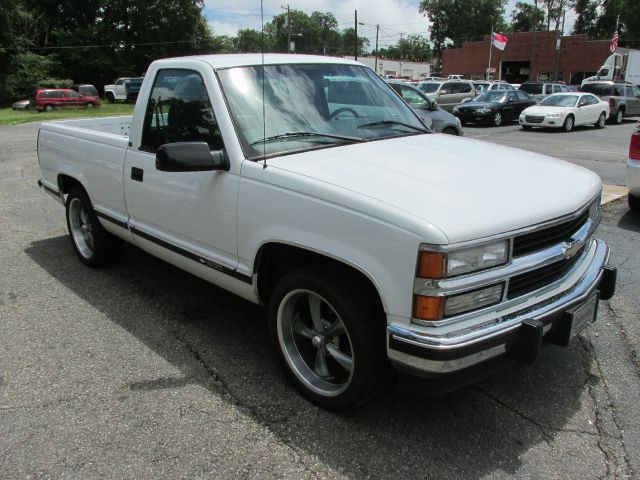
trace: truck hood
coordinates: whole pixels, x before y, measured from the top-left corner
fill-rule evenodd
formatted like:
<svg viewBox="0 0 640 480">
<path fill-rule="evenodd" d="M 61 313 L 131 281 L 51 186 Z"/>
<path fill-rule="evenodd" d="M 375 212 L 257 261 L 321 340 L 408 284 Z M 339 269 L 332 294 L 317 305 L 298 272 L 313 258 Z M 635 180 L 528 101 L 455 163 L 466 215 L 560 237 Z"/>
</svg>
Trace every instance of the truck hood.
<svg viewBox="0 0 640 480">
<path fill-rule="evenodd" d="M 556 218 L 574 212 L 594 198 L 601 191 L 601 180 L 597 175 L 581 167 L 543 155 L 475 140 L 436 134 L 426 134 L 355 144 L 272 158 L 268 161 L 269 167 L 279 169 L 346 190 L 347 195 L 368 196 L 368 203 L 376 204 L 389 222 L 394 223 L 388 212 L 396 209 L 416 218 L 425 227 L 424 231 L 434 227 L 442 231 L 451 244 L 505 232 Z"/>
</svg>

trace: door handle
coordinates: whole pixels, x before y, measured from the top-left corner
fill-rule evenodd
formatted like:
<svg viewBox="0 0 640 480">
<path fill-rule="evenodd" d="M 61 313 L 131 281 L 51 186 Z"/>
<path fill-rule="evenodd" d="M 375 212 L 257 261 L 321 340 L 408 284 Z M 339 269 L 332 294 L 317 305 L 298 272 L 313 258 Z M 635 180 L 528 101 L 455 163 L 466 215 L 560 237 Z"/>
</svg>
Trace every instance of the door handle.
<svg viewBox="0 0 640 480">
<path fill-rule="evenodd" d="M 131 179 L 137 181 L 142 182 L 143 180 L 143 169 L 135 167 L 131 167 Z"/>
</svg>

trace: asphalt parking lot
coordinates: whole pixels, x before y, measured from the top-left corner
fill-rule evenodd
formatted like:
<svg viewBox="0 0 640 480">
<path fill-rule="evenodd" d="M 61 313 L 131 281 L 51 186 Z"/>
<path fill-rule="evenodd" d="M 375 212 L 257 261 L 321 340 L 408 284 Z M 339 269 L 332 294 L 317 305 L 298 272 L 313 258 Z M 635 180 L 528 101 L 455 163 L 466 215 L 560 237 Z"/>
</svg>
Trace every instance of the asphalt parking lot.
<svg viewBox="0 0 640 480">
<path fill-rule="evenodd" d="M 428 383 L 389 391 L 354 413 L 333 413 L 318 408 L 301 398 L 287 381 L 268 342 L 264 311 L 131 247 L 113 268 L 91 271 L 77 261 L 67 236 L 63 208 L 35 186 L 39 175 L 36 153 L 37 124 L 0 128 L 0 478 L 307 478 L 544 479 L 635 478 L 640 470 L 640 333 L 638 296 L 640 281 L 640 217 L 630 213 L 623 199 L 606 205 L 599 235 L 612 246 L 611 263 L 619 268 L 618 294 L 610 301 L 601 303 L 599 319 L 568 348 L 548 347 L 534 366 L 512 365 L 481 381 L 440 396 L 431 397 Z M 521 132 L 515 124 L 497 128 L 465 128 L 465 136 L 553 155 L 594 169 L 609 184 L 622 184 L 632 122 L 602 130 L 578 129 L 573 133 Z"/>
</svg>

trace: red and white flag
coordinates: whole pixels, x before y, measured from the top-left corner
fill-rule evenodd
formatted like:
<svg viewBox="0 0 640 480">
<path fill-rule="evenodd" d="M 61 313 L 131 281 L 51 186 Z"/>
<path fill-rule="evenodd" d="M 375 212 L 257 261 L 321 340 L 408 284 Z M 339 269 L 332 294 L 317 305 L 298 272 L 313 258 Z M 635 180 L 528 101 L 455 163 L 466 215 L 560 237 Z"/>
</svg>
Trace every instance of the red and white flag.
<svg viewBox="0 0 640 480">
<path fill-rule="evenodd" d="M 507 37 L 501 34 L 497 33 L 492 33 L 492 43 L 494 46 L 500 50 L 504 50 L 508 41 Z"/>
<path fill-rule="evenodd" d="M 617 50 L 619 37 L 618 32 L 617 30 L 614 34 L 610 47 L 610 52 L 613 53 Z"/>
</svg>

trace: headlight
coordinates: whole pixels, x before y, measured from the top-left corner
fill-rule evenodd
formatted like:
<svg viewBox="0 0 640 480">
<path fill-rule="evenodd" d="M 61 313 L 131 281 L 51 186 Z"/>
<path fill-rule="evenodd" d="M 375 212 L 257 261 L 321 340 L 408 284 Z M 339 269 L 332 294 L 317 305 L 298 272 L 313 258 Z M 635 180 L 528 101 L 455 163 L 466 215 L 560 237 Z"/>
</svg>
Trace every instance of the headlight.
<svg viewBox="0 0 640 480">
<path fill-rule="evenodd" d="M 419 251 L 419 257 L 417 274 L 418 278 L 439 279 L 448 278 L 454 276 L 486 269 L 507 263 L 509 251 L 509 240 L 501 240 L 492 243 L 461 249 L 456 251 L 446 252 Z"/>
<path fill-rule="evenodd" d="M 489 113 L 493 110 L 490 108 L 486 108 L 487 107 L 483 108 L 479 108 L 475 109 L 475 113 Z"/>
<path fill-rule="evenodd" d="M 486 307 L 492 305 L 498 304 L 502 299 L 504 288 L 504 283 L 500 283 L 469 292 L 446 297 L 438 297 L 418 295 L 414 295 L 414 299 L 413 318 L 420 320 L 433 321 L 443 320 L 443 318 L 453 316 Z"/>
<path fill-rule="evenodd" d="M 545 115 L 548 118 L 558 118 L 562 117 L 563 114 L 559 113 L 549 113 Z"/>
</svg>

